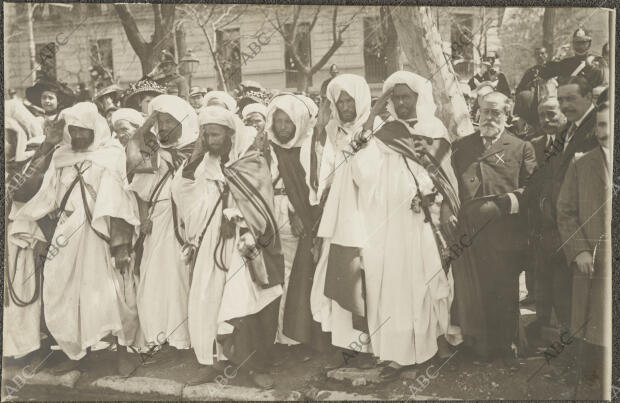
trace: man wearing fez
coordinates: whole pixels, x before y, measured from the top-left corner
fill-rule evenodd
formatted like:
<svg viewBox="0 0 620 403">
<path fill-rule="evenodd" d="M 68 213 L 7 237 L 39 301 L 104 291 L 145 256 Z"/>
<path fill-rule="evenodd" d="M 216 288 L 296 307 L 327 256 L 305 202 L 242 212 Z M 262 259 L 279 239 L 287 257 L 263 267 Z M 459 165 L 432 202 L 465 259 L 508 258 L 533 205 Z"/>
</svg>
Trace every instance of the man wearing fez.
<svg viewBox="0 0 620 403">
<path fill-rule="evenodd" d="M 527 179 L 535 169 L 536 161 L 532 145 L 506 132 L 506 123 L 510 106 L 508 97 L 500 93 L 493 92 L 481 98 L 479 131 L 455 142 L 453 146 L 452 159 L 462 203 L 461 218 L 471 237 L 475 234 L 476 238 L 471 247 L 475 259 L 486 316 L 488 345 L 485 352 L 490 356 L 499 356 L 506 367 L 513 371 L 519 370 L 516 355 L 519 313 L 518 301 L 519 291 L 519 276 L 527 243 L 527 227 L 523 216 L 522 195 Z"/>
<path fill-rule="evenodd" d="M 163 50 L 160 58 L 160 62 L 152 72 L 147 75 L 147 77 L 155 80 L 158 84 L 167 88 L 167 94 L 176 95 L 188 101 L 189 93 L 189 88 L 186 79 L 177 72 L 177 64 L 174 55 L 167 50 Z"/>
<path fill-rule="evenodd" d="M 611 246 L 610 242 L 612 166 L 611 123 L 607 89 L 599 96 L 596 114 L 596 126 L 595 131 L 598 144 L 589 152 L 576 154 L 571 160 L 562 185 L 558 202 L 558 226 L 563 243 L 562 249 L 573 274 L 573 293 L 570 334 L 575 335 L 580 341 L 577 363 L 579 375 L 597 389 L 594 395 L 587 397 L 593 399 L 609 399 L 609 371 L 611 363 L 605 358 L 610 356 L 611 338 Z"/>
</svg>

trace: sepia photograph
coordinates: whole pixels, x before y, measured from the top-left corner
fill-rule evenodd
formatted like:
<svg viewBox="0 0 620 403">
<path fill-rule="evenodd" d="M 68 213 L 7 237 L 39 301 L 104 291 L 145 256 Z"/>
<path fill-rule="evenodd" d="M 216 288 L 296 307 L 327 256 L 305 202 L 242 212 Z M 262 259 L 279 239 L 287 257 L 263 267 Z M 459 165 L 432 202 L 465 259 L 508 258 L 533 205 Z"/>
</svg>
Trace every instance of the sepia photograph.
<svg viewBox="0 0 620 403">
<path fill-rule="evenodd" d="M 620 174 L 614 175 L 616 8 L 614 1 L 505 3 L 415 4 L 410 1 L 272 3 L 180 2 L 3 2 L 4 168 L 4 238 L 1 401 L 239 401 L 620 400 L 620 372 L 613 369 L 613 289 L 612 202 L 620 191 Z"/>
</svg>

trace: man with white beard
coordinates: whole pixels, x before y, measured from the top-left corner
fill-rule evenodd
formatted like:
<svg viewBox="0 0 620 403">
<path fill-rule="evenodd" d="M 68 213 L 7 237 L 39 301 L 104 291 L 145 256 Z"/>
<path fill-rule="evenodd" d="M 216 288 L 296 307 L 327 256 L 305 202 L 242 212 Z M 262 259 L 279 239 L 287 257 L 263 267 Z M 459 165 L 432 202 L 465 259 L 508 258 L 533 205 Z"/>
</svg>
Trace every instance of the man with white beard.
<svg viewBox="0 0 620 403">
<path fill-rule="evenodd" d="M 501 93 L 493 92 L 482 97 L 480 108 L 480 131 L 460 139 L 453 144 L 452 160 L 459 187 L 460 198 L 462 205 L 460 222 L 469 236 L 477 235 L 470 249 L 476 262 L 475 270 L 478 274 L 488 330 L 486 354 L 490 357 L 499 356 L 510 370 L 519 370 L 515 352 L 518 339 L 519 303 L 518 299 L 519 287 L 518 277 L 524 263 L 528 234 L 526 210 L 522 196 L 526 182 L 536 167 L 535 151 L 532 145 L 508 133 L 505 129 L 507 116 L 510 109 L 508 98 Z"/>
</svg>

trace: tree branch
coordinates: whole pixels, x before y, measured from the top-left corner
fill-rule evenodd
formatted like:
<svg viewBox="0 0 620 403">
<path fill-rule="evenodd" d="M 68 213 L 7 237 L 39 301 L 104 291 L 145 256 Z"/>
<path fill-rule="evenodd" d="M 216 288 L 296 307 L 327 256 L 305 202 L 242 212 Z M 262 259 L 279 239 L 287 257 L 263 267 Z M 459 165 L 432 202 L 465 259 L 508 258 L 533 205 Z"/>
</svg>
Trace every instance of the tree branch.
<svg viewBox="0 0 620 403">
<path fill-rule="evenodd" d="M 310 33 L 313 29 L 318 19 L 319 14 L 321 9 L 321 6 L 317 6 L 315 14 L 311 23 L 310 22 L 309 31 Z"/>
<path fill-rule="evenodd" d="M 170 27 L 173 23 L 175 18 L 176 9 L 176 5 L 174 4 L 162 4 L 161 7 L 161 13 L 162 13 L 164 29 L 166 30 L 170 28 Z"/>
<path fill-rule="evenodd" d="M 312 75 L 322 68 L 328 61 L 343 43 L 343 42 L 340 38 L 333 42 L 330 48 L 321 58 L 318 62 L 311 67 L 309 72 L 311 76 Z"/>
<path fill-rule="evenodd" d="M 365 7 L 365 6 L 360 9 L 351 17 L 347 23 L 343 24 L 342 30 L 341 28 L 339 31 L 339 38 L 341 38 L 342 33 L 344 33 L 349 27 L 353 21 L 357 16 Z"/>
<path fill-rule="evenodd" d="M 154 39 L 160 37 L 163 30 L 162 25 L 162 19 L 160 5 L 158 4 L 151 4 L 152 8 L 154 17 Z"/>
<path fill-rule="evenodd" d="M 295 6 L 295 11 L 293 15 L 292 30 L 290 34 L 291 38 L 290 37 L 290 41 L 293 45 L 296 44 L 297 35 L 298 31 L 298 20 L 301 13 L 301 6 Z"/>
<path fill-rule="evenodd" d="M 332 27 L 333 43 L 334 43 L 338 40 L 337 33 L 337 27 L 336 29 L 337 21 L 337 17 L 338 11 L 337 6 L 334 6 L 332 17 Z"/>
<path fill-rule="evenodd" d="M 114 4 L 114 7 L 118 15 L 127 36 L 128 40 L 135 51 L 139 54 L 143 54 L 146 50 L 147 45 L 139 30 L 136 22 L 134 17 L 128 8 L 126 4 Z"/>
<path fill-rule="evenodd" d="M 237 20 L 247 11 L 248 7 L 249 6 L 245 5 L 244 8 L 239 11 L 236 12 L 236 16 L 226 23 L 225 26 L 233 23 Z M 236 5 L 237 7 L 240 5 Z"/>
</svg>

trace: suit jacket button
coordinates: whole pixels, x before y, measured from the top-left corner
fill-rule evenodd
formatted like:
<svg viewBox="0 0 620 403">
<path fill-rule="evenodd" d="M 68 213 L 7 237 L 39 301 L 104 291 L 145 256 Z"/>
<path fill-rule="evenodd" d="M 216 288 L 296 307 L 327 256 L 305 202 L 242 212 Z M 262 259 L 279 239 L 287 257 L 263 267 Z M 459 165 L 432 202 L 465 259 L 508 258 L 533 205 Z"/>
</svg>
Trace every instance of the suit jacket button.
<svg viewBox="0 0 620 403">
<path fill-rule="evenodd" d="M 470 178 L 470 182 L 474 182 L 475 180 L 475 178 Z"/>
</svg>

